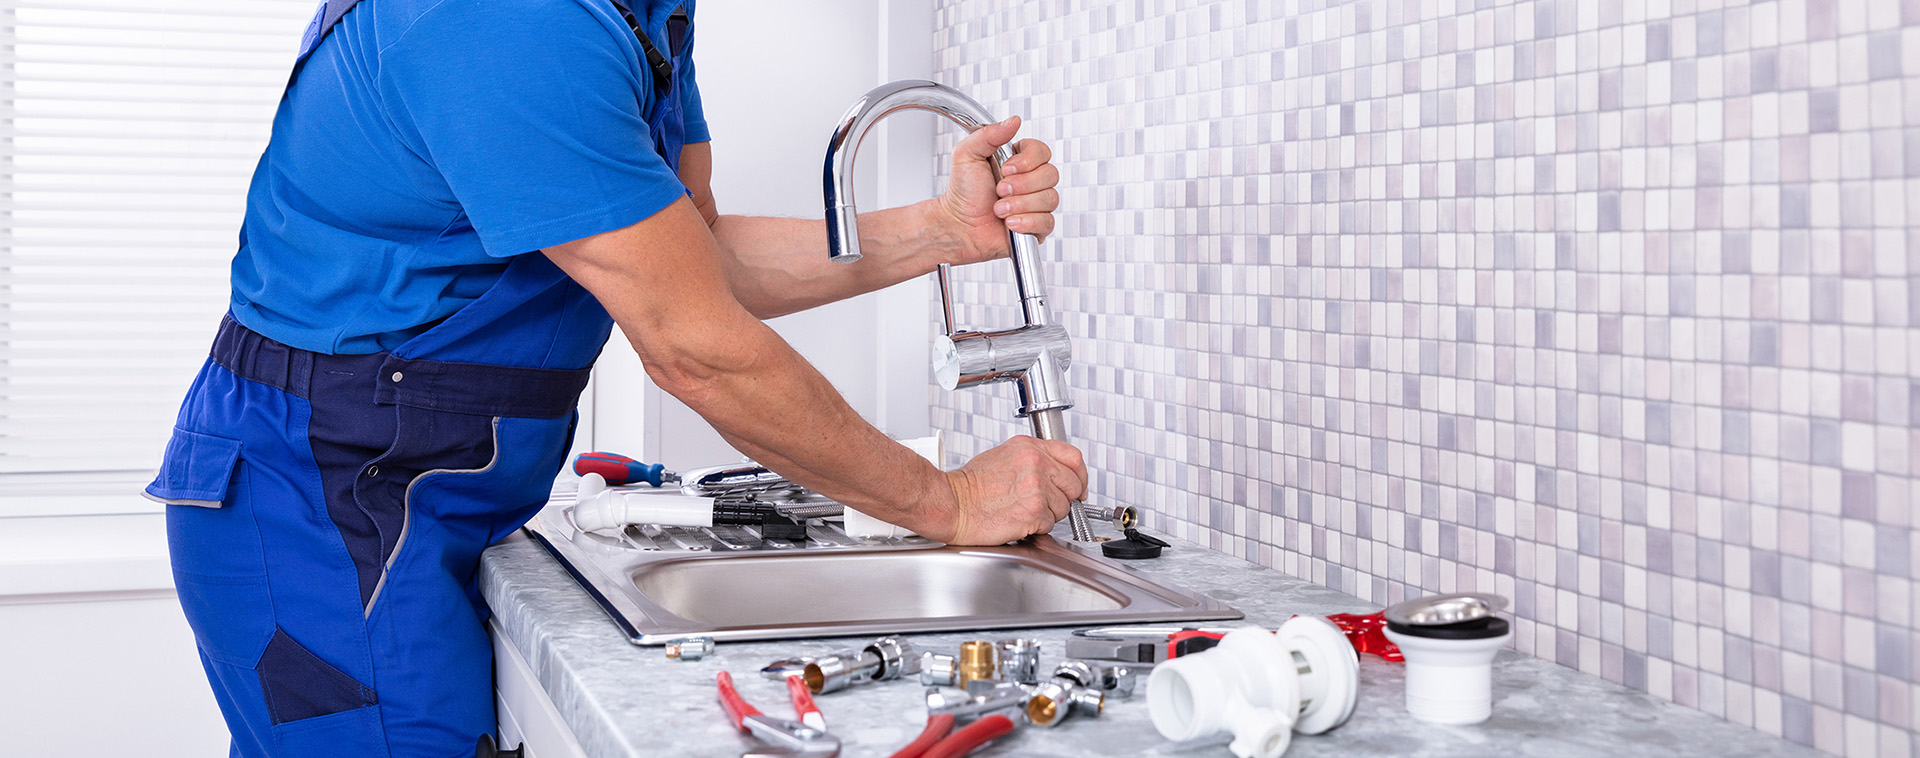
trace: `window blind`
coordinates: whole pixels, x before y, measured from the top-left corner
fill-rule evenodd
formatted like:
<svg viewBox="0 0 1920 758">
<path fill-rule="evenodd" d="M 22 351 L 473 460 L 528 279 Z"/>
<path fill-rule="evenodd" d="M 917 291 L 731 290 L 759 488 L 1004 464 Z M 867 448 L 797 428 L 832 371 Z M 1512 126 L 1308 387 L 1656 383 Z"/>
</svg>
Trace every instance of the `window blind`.
<svg viewBox="0 0 1920 758">
<path fill-rule="evenodd" d="M 128 479 L 157 466 L 179 402 L 202 361 L 227 300 L 227 268 L 235 248 L 250 174 L 269 136 L 270 122 L 303 31 L 314 10 L 314 0 L 199 0 L 181 5 L 140 0 L 0 0 L 0 488 L 15 489 L 23 482 Z"/>
</svg>

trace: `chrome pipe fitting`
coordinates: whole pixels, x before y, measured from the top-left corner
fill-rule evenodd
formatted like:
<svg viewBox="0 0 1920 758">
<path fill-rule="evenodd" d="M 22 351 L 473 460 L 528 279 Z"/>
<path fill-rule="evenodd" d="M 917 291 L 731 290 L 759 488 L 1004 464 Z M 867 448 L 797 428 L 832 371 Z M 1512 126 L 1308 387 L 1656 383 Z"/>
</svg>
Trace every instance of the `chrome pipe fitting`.
<svg viewBox="0 0 1920 758">
<path fill-rule="evenodd" d="M 666 658 L 675 660 L 690 661 L 698 660 L 712 653 L 715 647 L 715 641 L 710 637 L 699 636 L 679 639 L 671 641 L 665 644 L 663 651 Z"/>
<path fill-rule="evenodd" d="M 880 667 L 874 678 L 878 680 L 892 680 L 919 673 L 921 661 L 915 654 L 911 644 L 897 637 L 889 636 L 880 638 L 866 646 L 862 654 L 878 657 Z"/>
<path fill-rule="evenodd" d="M 1138 673 L 1132 668 L 1122 665 L 1103 665 L 1082 661 L 1067 661 L 1056 665 L 1051 678 L 1070 682 L 1076 685 L 1103 692 L 1111 697 L 1123 699 L 1132 696 Z"/>
<path fill-rule="evenodd" d="M 1112 697 L 1122 699 L 1130 698 L 1134 691 L 1140 674 L 1134 668 L 1122 665 L 1108 665 L 1099 668 L 1098 673 L 1100 678 L 1097 687 Z"/>
<path fill-rule="evenodd" d="M 1115 530 L 1123 532 L 1138 525 L 1138 511 L 1131 506 L 1103 507 L 1081 502 L 1073 505 L 1074 509 L 1084 513 L 1087 519 L 1105 522 L 1111 525 Z"/>
<path fill-rule="evenodd" d="M 1051 676 L 1055 679 L 1065 679 L 1076 685 L 1092 687 L 1097 685 L 1100 680 L 1099 674 L 1091 664 L 1081 661 L 1066 661 L 1056 665 Z"/>
<path fill-rule="evenodd" d="M 1000 659 L 999 663 L 1000 679 L 1007 682 L 1025 684 L 1036 684 L 1039 680 L 1039 667 L 1041 643 L 1038 639 L 1015 638 L 1002 640 L 998 643 Z"/>
<path fill-rule="evenodd" d="M 919 679 L 923 685 L 942 687 L 960 686 L 958 666 L 958 660 L 955 656 L 932 652 L 928 652 L 921 655 Z"/>
<path fill-rule="evenodd" d="M 805 664 L 801 676 L 810 691 L 816 694 L 830 693 L 850 686 L 900 678 L 920 671 L 920 659 L 914 655 L 910 644 L 895 637 L 883 637 L 870 643 L 857 653 L 846 651 L 815 659 Z"/>
<path fill-rule="evenodd" d="M 1076 714 L 1091 717 L 1099 716 L 1104 706 L 1104 693 L 1072 682 L 1063 678 L 1056 678 L 1035 687 L 1024 708 L 1028 720 L 1036 726 L 1054 727 Z"/>
<path fill-rule="evenodd" d="M 837 691 L 853 685 L 866 683 L 872 680 L 879 670 L 879 660 L 851 651 L 844 651 L 817 658 L 806 664 L 803 670 L 802 679 L 812 693 L 821 694 Z"/>
</svg>

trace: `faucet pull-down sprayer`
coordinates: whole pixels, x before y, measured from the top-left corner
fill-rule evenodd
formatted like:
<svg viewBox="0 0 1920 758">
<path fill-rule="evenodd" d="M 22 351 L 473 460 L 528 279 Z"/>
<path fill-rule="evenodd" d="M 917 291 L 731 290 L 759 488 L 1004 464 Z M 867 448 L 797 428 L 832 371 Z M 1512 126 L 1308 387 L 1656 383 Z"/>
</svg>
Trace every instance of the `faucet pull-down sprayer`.
<svg viewBox="0 0 1920 758">
<path fill-rule="evenodd" d="M 1072 407 L 1064 375 L 1071 359 L 1071 343 L 1064 327 L 1052 322 L 1039 263 L 1039 241 L 1031 235 L 1009 233 L 1010 254 L 1024 325 L 998 331 L 962 331 L 955 322 L 948 264 L 938 267 L 944 336 L 936 342 L 933 361 L 936 379 L 948 390 L 997 382 L 1013 382 L 1019 394 L 1018 415 L 1030 421 L 1034 437 L 1051 440 L 1066 440 L 1062 411 Z M 950 87 L 926 80 L 905 80 L 879 86 L 858 99 L 835 127 L 826 153 L 824 187 L 829 255 L 835 262 L 849 263 L 860 259 L 853 167 L 859 145 L 869 128 L 887 116 L 903 110 L 924 110 L 940 115 L 972 132 L 994 121 L 982 105 Z M 1135 510 L 1127 506 L 1104 511 L 1076 501 L 1070 509 L 1069 520 L 1075 541 L 1093 540 L 1090 518 L 1109 518 L 1118 529 L 1133 526 Z M 1002 145 L 990 161 L 996 185 L 1001 177 L 1001 166 L 1013 153 Z"/>
</svg>

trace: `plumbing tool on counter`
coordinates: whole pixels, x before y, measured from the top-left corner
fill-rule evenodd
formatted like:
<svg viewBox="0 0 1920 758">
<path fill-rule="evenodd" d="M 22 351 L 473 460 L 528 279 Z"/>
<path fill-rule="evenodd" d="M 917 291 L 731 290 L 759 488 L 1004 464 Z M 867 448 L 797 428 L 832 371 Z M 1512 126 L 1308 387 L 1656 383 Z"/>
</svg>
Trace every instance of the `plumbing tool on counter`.
<svg viewBox="0 0 1920 758">
<path fill-rule="evenodd" d="M 766 744 L 764 748 L 743 753 L 743 758 L 832 758 L 840 753 L 841 740 L 825 731 L 799 721 L 768 716 L 746 702 L 737 692 L 729 673 L 722 671 L 715 677 L 721 703 L 729 719 L 737 729 L 752 734 Z M 796 710 L 805 718 L 801 697 L 790 687 Z M 809 697 L 804 703 L 810 708 L 812 703 Z"/>
<path fill-rule="evenodd" d="M 1234 630 L 1228 628 L 1170 627 L 1101 627 L 1074 631 L 1066 643 L 1065 654 L 1068 658 L 1113 661 L 1127 663 L 1154 664 L 1184 655 L 1201 652 L 1214 646 L 1226 634 Z"/>
<path fill-rule="evenodd" d="M 1491 716 L 1491 663 L 1511 635 L 1508 622 L 1494 614 L 1506 606 L 1506 597 L 1484 594 L 1456 594 L 1424 597 L 1392 606 L 1383 611 L 1387 624 L 1385 634 L 1406 657 L 1406 705 L 1413 718 L 1432 723 L 1456 725 L 1479 723 Z"/>
<path fill-rule="evenodd" d="M 575 474 L 584 477 L 590 474 L 598 474 L 607 485 L 646 483 L 658 488 L 670 483 L 679 485 L 683 494 L 698 497 L 720 497 L 779 492 L 804 492 L 804 489 L 771 470 L 749 461 L 740 463 L 694 469 L 683 474 L 666 470 L 662 464 L 647 464 L 627 456 L 611 452 L 598 451 L 579 454 L 571 467 Z"/>
<path fill-rule="evenodd" d="M 1046 301 L 1037 237 L 1008 231 L 1010 254 L 1024 325 L 999 331 L 962 331 L 955 322 L 949 264 L 937 267 L 945 335 L 935 345 L 934 371 L 937 380 L 948 390 L 1001 382 L 1014 383 L 1020 402 L 1017 414 L 1030 422 L 1034 437 L 1050 440 L 1066 440 L 1063 412 L 1072 407 L 1065 376 L 1071 360 L 1071 342 L 1065 327 L 1056 323 Z M 851 263 L 861 258 L 854 179 L 855 156 L 866 132 L 885 117 L 904 110 L 923 110 L 942 116 L 971 132 L 996 121 L 981 104 L 959 91 L 929 80 L 904 80 L 881 85 L 867 92 L 847 111 L 831 135 L 825 160 L 824 195 L 829 257 L 837 263 Z M 1136 517 L 1131 507 L 1104 508 L 1077 501 L 1070 507 L 1068 518 L 1075 542 L 1093 541 L 1092 521 L 1110 520 L 1118 530 L 1133 526 Z M 989 162 L 997 184 L 1002 177 L 1001 166 L 1013 156 L 1009 147 L 1001 146 Z"/>
<path fill-rule="evenodd" d="M 912 742 L 893 754 L 890 758 L 959 758 L 988 743 L 1011 732 L 1016 726 L 1007 716 L 997 714 L 988 715 L 957 731 L 952 731 L 956 718 L 949 714 L 931 715 L 923 732 Z"/>
<path fill-rule="evenodd" d="M 582 476 L 576 494 L 572 517 L 575 527 L 589 532 L 623 528 L 630 524 L 651 524 L 673 526 L 709 527 L 716 525 L 741 525 L 758 527 L 761 538 L 805 542 L 807 535 L 803 517 L 796 517 L 776 505 L 747 499 L 716 497 L 690 497 L 668 493 L 630 492 L 608 489 L 604 478 L 598 473 L 590 472 Z"/>
<path fill-rule="evenodd" d="M 1151 717 L 1156 730 L 1170 740 L 1193 740 L 1224 732 L 1234 736 L 1228 747 L 1238 758 L 1277 758 L 1286 751 L 1294 733 L 1319 734 L 1345 724 L 1355 709 L 1359 687 L 1357 655 L 1337 626 L 1319 617 L 1294 617 L 1272 634 L 1258 629 L 1240 629 L 1223 636 L 1218 646 L 1204 652 L 1175 658 L 1155 668 L 1146 685 Z"/>
<path fill-rule="evenodd" d="M 619 485 L 633 483 L 647 483 L 657 488 L 667 483 L 677 483 L 681 480 L 678 473 L 667 471 L 662 464 L 646 464 L 629 457 L 615 453 L 594 451 L 578 454 L 571 469 L 576 475 L 584 476 L 590 473 L 599 474 L 609 485 Z"/>
</svg>

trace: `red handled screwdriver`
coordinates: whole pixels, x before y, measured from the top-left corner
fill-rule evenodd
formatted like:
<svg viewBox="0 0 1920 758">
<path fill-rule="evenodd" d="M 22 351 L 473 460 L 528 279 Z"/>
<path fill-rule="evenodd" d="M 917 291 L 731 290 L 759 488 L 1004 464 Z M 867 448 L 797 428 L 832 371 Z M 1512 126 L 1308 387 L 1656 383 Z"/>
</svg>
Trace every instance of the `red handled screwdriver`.
<svg viewBox="0 0 1920 758">
<path fill-rule="evenodd" d="M 659 488 L 665 483 L 681 481 L 678 473 L 666 471 L 662 464 L 646 464 L 626 456 L 608 452 L 586 452 L 576 457 L 572 469 L 575 474 L 583 476 L 589 473 L 599 474 L 610 485 L 644 482 Z"/>
</svg>

